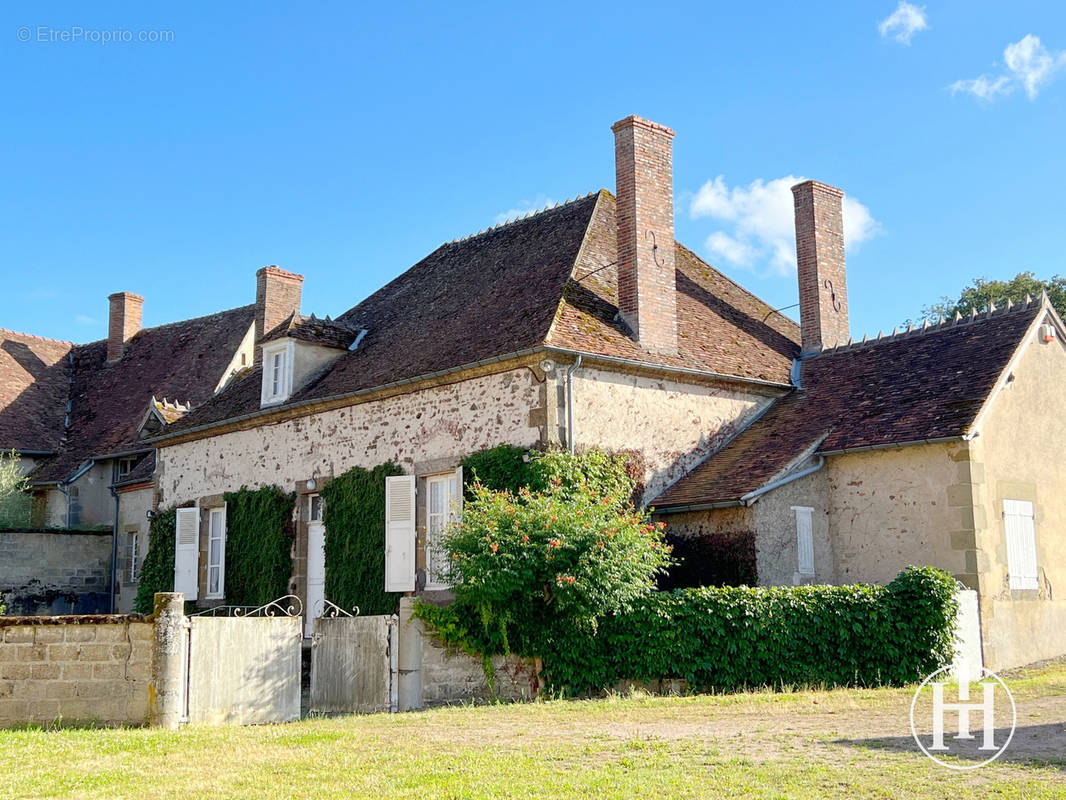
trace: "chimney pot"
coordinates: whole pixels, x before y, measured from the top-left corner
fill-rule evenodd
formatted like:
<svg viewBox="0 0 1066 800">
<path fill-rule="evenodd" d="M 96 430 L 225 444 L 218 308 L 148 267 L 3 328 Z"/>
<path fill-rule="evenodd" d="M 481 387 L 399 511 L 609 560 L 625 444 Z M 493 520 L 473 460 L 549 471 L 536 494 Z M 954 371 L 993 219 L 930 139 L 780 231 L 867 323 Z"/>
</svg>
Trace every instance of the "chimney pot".
<svg viewBox="0 0 1066 800">
<path fill-rule="evenodd" d="M 127 343 L 141 328 L 144 297 L 128 292 L 117 292 L 109 296 L 109 318 L 107 356 L 107 361 L 116 361 L 122 357 Z"/>
<path fill-rule="evenodd" d="M 260 345 L 264 337 L 294 313 L 300 312 L 303 276 L 284 270 L 274 265 L 261 268 L 256 272 L 257 282 L 255 314 L 255 362 L 260 364 L 262 356 Z"/>
<path fill-rule="evenodd" d="M 814 353 L 846 343 L 849 339 L 848 307 L 842 213 L 843 190 L 815 181 L 806 181 L 793 187 L 802 345 L 802 354 Z"/>
<path fill-rule="evenodd" d="M 672 166 L 672 129 L 633 115 L 614 123 L 617 191 L 616 220 L 618 291 L 618 304 L 621 315 L 642 347 L 652 352 L 675 355 L 677 351 L 677 324 Z"/>
</svg>

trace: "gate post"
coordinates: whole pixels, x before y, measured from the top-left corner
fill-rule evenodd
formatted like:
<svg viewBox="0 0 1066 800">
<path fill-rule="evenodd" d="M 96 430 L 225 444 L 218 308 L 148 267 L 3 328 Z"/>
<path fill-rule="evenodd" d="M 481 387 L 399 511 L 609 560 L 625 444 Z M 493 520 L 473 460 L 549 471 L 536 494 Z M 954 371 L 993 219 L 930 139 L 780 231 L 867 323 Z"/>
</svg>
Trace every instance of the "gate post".
<svg viewBox="0 0 1066 800">
<path fill-rule="evenodd" d="M 153 632 L 151 682 L 149 688 L 149 724 L 154 727 L 176 729 L 180 724 L 184 715 L 186 646 L 184 604 L 184 593 L 155 593 L 154 598 L 154 627 Z"/>
<path fill-rule="evenodd" d="M 398 687 L 398 711 L 408 711 L 422 708 L 422 682 L 421 669 L 423 657 L 422 622 L 413 617 L 414 597 L 400 597 L 398 632 L 398 673 L 397 677 Z"/>
</svg>

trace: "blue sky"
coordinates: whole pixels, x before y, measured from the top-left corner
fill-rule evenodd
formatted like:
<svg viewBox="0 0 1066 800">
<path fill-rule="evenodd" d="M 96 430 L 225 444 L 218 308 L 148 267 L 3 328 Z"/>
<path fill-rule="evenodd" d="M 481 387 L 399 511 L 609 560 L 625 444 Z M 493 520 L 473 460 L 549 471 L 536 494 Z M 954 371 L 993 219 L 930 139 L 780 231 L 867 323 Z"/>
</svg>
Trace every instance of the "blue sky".
<svg viewBox="0 0 1066 800">
<path fill-rule="evenodd" d="M 781 199 L 791 177 L 817 178 L 849 193 L 849 295 L 853 335 L 886 330 L 977 276 L 1008 277 L 1026 268 L 1046 277 L 1065 271 L 1062 217 L 1066 201 L 1066 5 L 1043 2 L 885 2 L 717 3 L 685 4 L 568 3 L 484 4 L 227 3 L 213 4 L 5 3 L 0 11 L 3 123 L 0 127 L 0 251 L 5 299 L 0 327 L 86 342 L 106 335 L 107 293 L 125 289 L 144 295 L 147 326 L 252 302 L 256 268 L 271 263 L 305 274 L 303 311 L 338 315 L 445 241 L 493 225 L 498 217 L 614 185 L 612 122 L 633 112 L 675 128 L 676 237 L 776 307 L 796 302 L 789 210 Z M 104 41 L 140 35 L 164 41 Z"/>
</svg>

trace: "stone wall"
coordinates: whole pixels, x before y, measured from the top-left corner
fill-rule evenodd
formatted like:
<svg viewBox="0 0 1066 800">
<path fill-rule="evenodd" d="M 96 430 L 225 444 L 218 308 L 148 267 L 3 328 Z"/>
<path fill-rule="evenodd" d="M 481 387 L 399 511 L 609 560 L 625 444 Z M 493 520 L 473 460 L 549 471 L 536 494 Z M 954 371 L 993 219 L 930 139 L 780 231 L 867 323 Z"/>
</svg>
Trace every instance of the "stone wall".
<svg viewBox="0 0 1066 800">
<path fill-rule="evenodd" d="M 574 397 L 575 437 L 578 448 L 596 446 L 611 450 L 635 450 L 641 452 L 644 460 L 645 501 L 650 501 L 702 461 L 772 400 L 771 396 L 724 385 L 702 385 L 582 367 L 573 375 Z"/>
<path fill-rule="evenodd" d="M 1066 463 L 1062 452 L 1066 437 L 1066 397 L 1061 389 L 1066 382 L 1066 353 L 1061 339 L 1046 343 L 1036 338 L 1013 367 L 1013 378 L 994 398 L 971 446 L 965 490 L 972 496 L 972 514 L 955 535 L 961 545 L 973 553 L 980 576 L 981 617 L 984 630 L 986 663 L 995 671 L 1066 654 Z M 1010 589 L 1003 501 L 1009 499 L 1032 502 L 1039 586 L 1036 590 Z"/>
<path fill-rule="evenodd" d="M 160 508 L 246 487 L 277 485 L 289 490 L 311 478 L 338 475 L 357 465 L 368 469 L 391 459 L 411 474 L 421 462 L 454 467 L 462 455 L 503 442 L 532 447 L 541 440 L 541 430 L 531 412 L 542 405 L 541 388 L 535 375 L 525 367 L 318 413 L 286 421 L 160 448 L 158 457 Z"/>
<path fill-rule="evenodd" d="M 7 613 L 13 615 L 78 614 L 107 612 L 110 607 L 109 589 L 111 554 L 111 532 L 0 532 L 0 602 L 7 606 Z"/>
<path fill-rule="evenodd" d="M 97 617 L 0 618 L 0 727 L 26 723 L 48 724 L 58 720 L 67 723 L 82 721 L 116 725 L 143 725 L 147 722 L 151 668 L 153 624 L 137 616 Z"/>
<path fill-rule="evenodd" d="M 802 583 L 826 584 L 835 582 L 835 569 L 833 543 L 830 537 L 830 526 L 827 472 L 824 466 L 821 470 L 787 484 L 760 497 L 752 507 L 756 532 L 757 572 L 760 585 L 798 585 Z M 811 517 L 815 575 L 801 575 L 798 571 L 798 539 L 795 506 L 812 508 Z M 796 468 L 804 468 L 810 464 L 803 464 Z"/>
</svg>

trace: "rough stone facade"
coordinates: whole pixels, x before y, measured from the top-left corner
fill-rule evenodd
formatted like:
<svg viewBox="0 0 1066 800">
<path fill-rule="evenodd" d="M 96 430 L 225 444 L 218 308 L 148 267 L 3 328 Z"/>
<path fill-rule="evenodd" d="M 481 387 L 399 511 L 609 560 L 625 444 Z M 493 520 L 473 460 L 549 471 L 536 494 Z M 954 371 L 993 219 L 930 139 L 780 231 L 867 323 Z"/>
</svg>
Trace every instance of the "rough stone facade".
<svg viewBox="0 0 1066 800">
<path fill-rule="evenodd" d="M 849 334 L 842 208 L 843 191 L 815 181 L 807 181 L 792 188 L 794 197 L 802 346 L 804 352 L 813 352 L 847 343 Z"/>
<path fill-rule="evenodd" d="M 89 721 L 112 725 L 143 725 L 147 722 L 151 668 L 153 624 L 128 617 L 107 617 L 102 621 L 91 621 L 77 617 L 52 617 L 39 620 L 20 618 L 4 619 L 0 629 L 0 727 L 26 723 L 47 724 L 60 719 L 65 723 Z"/>
<path fill-rule="evenodd" d="M 596 446 L 610 450 L 632 450 L 641 453 L 644 464 L 644 499 L 650 500 L 713 452 L 753 415 L 765 408 L 772 401 L 770 396 L 726 385 L 701 385 L 597 369 L 581 368 L 573 375 L 575 437 L 578 448 Z"/>
<path fill-rule="evenodd" d="M 6 605 L 8 615 L 99 613 L 109 610 L 109 593 L 111 550 L 111 533 L 59 532 L 0 532 L 0 603 Z"/>
<path fill-rule="evenodd" d="M 123 613 L 132 611 L 138 588 L 140 568 L 148 549 L 148 525 L 147 512 L 154 508 L 154 489 L 150 486 L 120 491 L 117 563 L 117 581 L 116 612 Z M 136 557 L 137 567 L 133 574 L 136 579 L 131 579 L 131 566 L 130 559 Z M 131 538 L 136 538 L 137 544 L 135 552 L 130 543 Z"/>
<path fill-rule="evenodd" d="M 751 508 L 756 535 L 757 571 L 760 583 L 767 585 L 798 585 L 806 583 L 822 584 L 835 582 L 835 567 L 830 529 L 829 492 L 826 473 L 824 469 L 784 486 L 762 497 Z M 794 507 L 811 508 L 814 575 L 803 575 L 799 573 L 798 555 L 797 515 Z"/>
<path fill-rule="evenodd" d="M 674 354 L 677 350 L 677 328 L 672 163 L 673 130 L 632 115 L 614 124 L 616 154 L 618 278 L 619 311 L 640 344 L 648 351 Z"/>
</svg>

